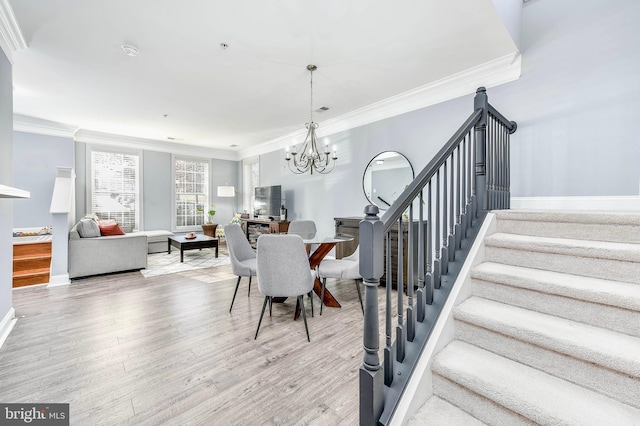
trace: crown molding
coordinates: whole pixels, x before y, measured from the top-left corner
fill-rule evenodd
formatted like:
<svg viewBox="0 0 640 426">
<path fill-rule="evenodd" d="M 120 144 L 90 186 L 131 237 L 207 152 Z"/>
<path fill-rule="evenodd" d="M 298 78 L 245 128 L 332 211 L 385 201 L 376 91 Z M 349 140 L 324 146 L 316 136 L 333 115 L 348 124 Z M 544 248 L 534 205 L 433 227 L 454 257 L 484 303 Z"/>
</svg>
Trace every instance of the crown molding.
<svg viewBox="0 0 640 426">
<path fill-rule="evenodd" d="M 0 46 L 11 63 L 13 64 L 12 54 L 27 47 L 27 45 L 15 16 L 12 8 L 8 0 L 0 0 Z"/>
<path fill-rule="evenodd" d="M 196 157 L 238 161 L 239 158 L 236 152 L 214 149 L 192 145 L 183 145 L 175 143 L 157 140 L 132 137 L 92 131 L 84 130 L 78 130 L 75 134 L 75 141 L 83 143 L 122 147 L 141 150 L 148 150 Z"/>
<path fill-rule="evenodd" d="M 489 88 L 517 80 L 521 73 L 521 56 L 519 52 L 515 52 L 480 65 L 401 94 L 386 99 L 321 123 L 322 135 L 330 135 L 426 107 L 462 96 L 475 93 L 478 87 L 483 86 Z M 240 151 L 239 156 L 243 158 L 264 154 L 281 149 L 291 144 L 292 139 L 304 137 L 305 131 L 301 130 Z"/>
<path fill-rule="evenodd" d="M 70 125 L 19 114 L 14 114 L 13 119 L 13 130 L 22 132 L 39 134 L 60 137 L 73 138 L 79 126 Z"/>
</svg>

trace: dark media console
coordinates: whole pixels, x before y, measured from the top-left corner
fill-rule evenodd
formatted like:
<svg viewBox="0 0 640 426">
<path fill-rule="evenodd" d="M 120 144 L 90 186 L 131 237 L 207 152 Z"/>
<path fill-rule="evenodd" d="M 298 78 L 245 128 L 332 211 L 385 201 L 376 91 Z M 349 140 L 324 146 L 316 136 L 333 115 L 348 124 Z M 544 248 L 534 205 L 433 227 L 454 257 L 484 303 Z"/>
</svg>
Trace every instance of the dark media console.
<svg viewBox="0 0 640 426">
<path fill-rule="evenodd" d="M 241 218 L 241 226 L 246 236 L 250 243 L 254 244 L 259 235 L 267 233 L 287 233 L 290 221 L 282 221 Z"/>
</svg>

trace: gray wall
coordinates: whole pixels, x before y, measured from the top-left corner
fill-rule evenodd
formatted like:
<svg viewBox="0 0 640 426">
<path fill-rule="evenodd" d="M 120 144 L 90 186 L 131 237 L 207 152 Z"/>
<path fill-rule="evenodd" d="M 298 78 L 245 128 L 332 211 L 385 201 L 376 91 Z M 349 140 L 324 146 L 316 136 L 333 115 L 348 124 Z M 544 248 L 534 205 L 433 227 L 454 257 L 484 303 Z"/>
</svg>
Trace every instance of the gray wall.
<svg viewBox="0 0 640 426">
<path fill-rule="evenodd" d="M 172 186 L 171 177 L 171 154 L 151 151 L 143 151 L 143 185 L 142 189 L 143 195 L 143 225 L 145 230 L 171 230 L 171 190 Z"/>
<path fill-rule="evenodd" d="M 42 227 L 52 224 L 52 215 L 49 213 L 55 180 L 58 166 L 74 168 L 74 142 L 72 138 L 67 138 L 19 132 L 13 132 L 13 138 L 14 142 L 13 146 L 14 184 L 18 188 L 30 191 L 31 198 L 14 204 L 14 227 Z"/>
<path fill-rule="evenodd" d="M 640 34 L 636 27 L 640 19 L 640 2 L 633 0 L 618 0 L 610 2 L 583 2 L 578 0 L 530 1 L 523 9 L 523 38 L 522 77 L 515 82 L 488 89 L 489 101 L 508 117 L 518 122 L 518 130 L 512 137 L 512 196 L 577 196 L 640 195 L 640 137 L 634 126 L 640 111 Z M 282 185 L 290 218 L 314 219 L 320 229 L 331 230 L 334 217 L 361 215 L 367 203 L 362 188 L 362 175 L 367 164 L 379 151 L 392 150 L 400 151 L 411 161 L 416 175 L 472 111 L 473 94 L 450 101 L 329 136 L 331 144 L 337 144 L 339 160 L 337 169 L 327 175 L 295 175 L 285 172 L 284 150 L 260 156 L 261 185 Z"/>
<path fill-rule="evenodd" d="M 0 184 L 12 186 L 13 165 L 12 160 L 12 152 L 13 142 L 12 135 L 13 123 L 12 68 L 11 63 L 0 48 Z M 13 207 L 14 203 L 19 203 L 26 200 L 0 198 L 0 321 L 4 320 L 12 305 L 12 249 Z"/>
<path fill-rule="evenodd" d="M 603 196 L 640 195 L 640 137 L 635 129 L 640 112 L 640 33 L 640 3 L 635 0 L 617 0 L 609 2 L 587 2 L 575 0 L 529 2 L 524 8 L 524 45 L 522 77 L 517 81 L 489 91 L 490 100 L 519 122 L 519 128 L 512 143 L 512 189 L 515 196 Z"/>
</svg>

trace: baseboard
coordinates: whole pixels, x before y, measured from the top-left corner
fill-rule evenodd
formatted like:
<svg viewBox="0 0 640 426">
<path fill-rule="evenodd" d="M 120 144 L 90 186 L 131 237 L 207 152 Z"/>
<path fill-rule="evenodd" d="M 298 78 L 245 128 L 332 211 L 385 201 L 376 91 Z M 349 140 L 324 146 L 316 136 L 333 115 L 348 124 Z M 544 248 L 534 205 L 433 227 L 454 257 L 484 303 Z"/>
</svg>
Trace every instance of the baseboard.
<svg viewBox="0 0 640 426">
<path fill-rule="evenodd" d="M 0 348 L 1 348 L 14 326 L 17 320 L 15 317 L 15 310 L 12 306 L 0 323 Z"/>
<path fill-rule="evenodd" d="M 47 287 L 53 287 L 58 286 L 69 285 L 70 283 L 70 278 L 68 273 L 66 274 L 54 275 L 50 276 L 50 279 L 48 284 Z"/>
<path fill-rule="evenodd" d="M 564 197 L 511 197 L 511 209 L 517 209 L 548 210 L 577 210 L 600 211 L 640 211 L 640 196 L 568 196 Z"/>
<path fill-rule="evenodd" d="M 433 394 L 432 384 L 431 363 L 432 358 L 454 338 L 453 321 L 453 308 L 471 295 L 471 279 L 470 274 L 472 267 L 484 261 L 484 238 L 496 232 L 496 219 L 494 214 L 488 213 L 486 218 L 479 231 L 475 241 L 460 272 L 423 351 L 405 388 L 404 395 L 399 402 L 393 415 L 389 422 L 389 426 L 400 426 L 407 423 Z"/>
</svg>

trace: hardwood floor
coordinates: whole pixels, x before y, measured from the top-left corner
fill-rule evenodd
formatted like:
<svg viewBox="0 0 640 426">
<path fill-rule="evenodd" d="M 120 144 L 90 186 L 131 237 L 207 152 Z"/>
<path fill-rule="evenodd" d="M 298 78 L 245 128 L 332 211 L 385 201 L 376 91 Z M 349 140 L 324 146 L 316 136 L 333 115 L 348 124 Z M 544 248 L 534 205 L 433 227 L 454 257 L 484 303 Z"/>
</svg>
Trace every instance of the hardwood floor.
<svg viewBox="0 0 640 426">
<path fill-rule="evenodd" d="M 342 305 L 342 309 L 328 308 L 319 316 L 319 300 L 314 298 L 316 316 L 312 318 L 306 301 L 311 343 L 307 343 L 303 322 L 293 320 L 295 299 L 273 306 L 273 317 L 266 312 L 257 341 L 254 336 L 263 300 L 254 277 L 251 294 L 247 298 L 247 278 L 243 279 L 231 315 L 228 311 L 236 280 L 227 266 L 144 279 L 139 272 L 108 275 L 74 281 L 70 286 L 49 288 L 42 286 L 13 290 L 13 301 L 18 321 L 0 351 L 0 402 L 23 402 L 70 403 L 71 425 L 160 425 L 249 425 L 260 424 L 301 425 L 358 424 L 358 370 L 362 362 L 362 314 L 353 281 L 329 282 L 328 286 Z"/>
</svg>

